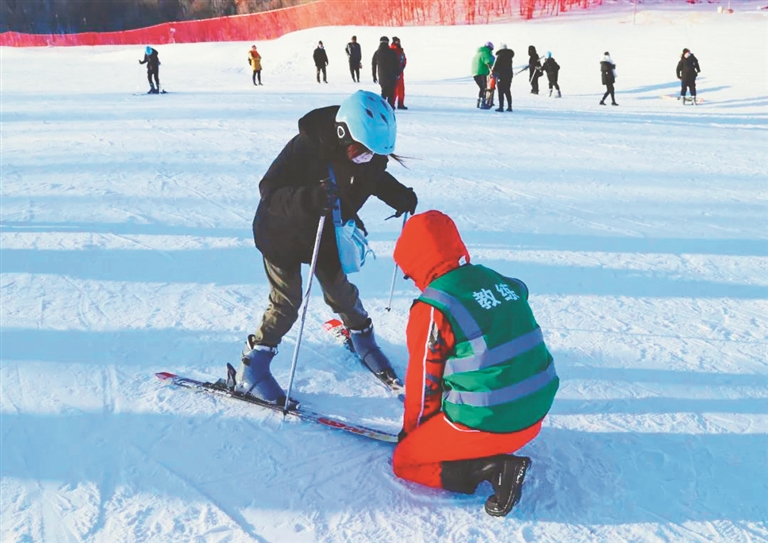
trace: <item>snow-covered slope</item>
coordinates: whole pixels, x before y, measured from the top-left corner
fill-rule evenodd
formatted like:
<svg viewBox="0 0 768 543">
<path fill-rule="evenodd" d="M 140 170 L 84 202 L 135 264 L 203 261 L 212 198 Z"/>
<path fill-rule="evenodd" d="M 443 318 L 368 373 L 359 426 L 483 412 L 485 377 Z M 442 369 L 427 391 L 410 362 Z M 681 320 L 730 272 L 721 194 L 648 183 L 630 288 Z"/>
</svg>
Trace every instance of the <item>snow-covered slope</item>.
<svg viewBox="0 0 768 543">
<path fill-rule="evenodd" d="M 253 87 L 246 61 L 249 42 L 159 46 L 164 96 L 148 96 L 140 47 L 2 49 L 2 221 L 0 225 L 0 380 L 0 540 L 7 542 L 255 541 L 259 542 L 768 541 L 768 71 L 768 20 L 757 2 L 743 2 L 730 14 L 717 14 L 714 5 L 640 5 L 637 14 L 621 3 L 549 19 L 489 26 L 397 29 L 318 28 L 261 44 L 264 87 Z M 227 401 L 163 387 L 151 374 L 164 369 L 209 379 L 223 376 L 225 362 L 237 362 L 245 335 L 254 329 L 266 303 L 267 283 L 249 231 L 261 176 L 309 109 L 336 103 L 358 88 L 374 90 L 368 61 L 381 34 L 401 37 L 407 56 L 407 112 L 399 113 L 398 153 L 410 158 L 390 171 L 419 194 L 421 210 L 439 208 L 455 218 L 475 261 L 524 280 L 562 380 L 561 392 L 539 438 L 524 451 L 533 459 L 522 501 L 507 519 L 490 518 L 481 511 L 489 487 L 468 498 L 396 480 L 390 469 L 391 446 L 278 417 Z M 330 313 L 316 288 L 309 309 L 295 386 L 298 397 L 329 412 L 397 432 L 402 408 L 321 330 Z M 475 49 L 486 40 L 510 45 L 522 65 L 529 45 L 552 52 L 561 66 L 561 100 L 530 95 L 523 76 L 513 81 L 514 114 L 477 110 L 468 66 Z M 383 203 L 370 201 L 362 211 L 378 259 L 355 277 L 384 348 L 402 372 L 407 361 L 404 330 L 415 288 L 398 278 L 391 313 L 386 310 L 393 267 L 391 252 L 400 226 Z M 695 108 L 658 97 L 678 92 L 675 67 L 683 46 L 693 50 L 702 65 L 699 92 L 705 103 Z M 617 108 L 597 106 L 603 90 L 597 62 L 606 49 L 617 63 Z M 363 84 L 352 84 L 342 48 L 354 32 L 363 46 Z M 330 53 L 329 85 L 317 85 L 310 54 L 321 39 Z M 285 385 L 296 335 L 291 331 L 272 367 Z"/>
</svg>

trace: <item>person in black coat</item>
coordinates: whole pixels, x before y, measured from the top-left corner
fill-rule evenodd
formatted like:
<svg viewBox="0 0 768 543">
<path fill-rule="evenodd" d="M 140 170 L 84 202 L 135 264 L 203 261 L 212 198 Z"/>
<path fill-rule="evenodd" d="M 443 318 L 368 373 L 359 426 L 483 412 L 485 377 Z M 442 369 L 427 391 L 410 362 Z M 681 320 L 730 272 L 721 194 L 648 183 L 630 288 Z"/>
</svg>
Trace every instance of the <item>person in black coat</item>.
<svg viewBox="0 0 768 543">
<path fill-rule="evenodd" d="M 529 69 L 529 81 L 531 85 L 531 94 L 539 94 L 539 87 L 538 80 L 542 75 L 540 59 L 535 47 L 532 45 L 528 47 L 529 61 L 528 65 Z"/>
<path fill-rule="evenodd" d="M 393 109 L 395 106 L 395 88 L 399 77 L 401 73 L 400 60 L 397 53 L 389 47 L 389 37 L 384 36 L 380 38 L 379 47 L 374 54 L 372 58 L 372 74 L 374 83 L 379 83 L 381 88 L 381 96 L 386 99 Z"/>
<path fill-rule="evenodd" d="M 243 361 L 237 380 L 243 388 L 235 389 L 270 401 L 285 402 L 285 394 L 270 373 L 269 366 L 283 337 L 297 320 L 302 300 L 301 264 L 311 263 L 321 216 L 328 215 L 338 203 L 343 224 L 351 220 L 364 232 L 358 212 L 372 195 L 396 210 L 398 216 L 415 212 L 418 200 L 413 190 L 404 186 L 387 171 L 388 156 L 371 152 L 382 133 L 389 142 L 383 148 L 390 153 L 394 151 L 396 120 L 394 114 L 381 97 L 366 91 L 357 91 L 340 106 L 329 106 L 310 111 L 298 121 L 299 133 L 289 141 L 271 165 L 259 184 L 260 200 L 253 223 L 254 243 L 261 253 L 270 289 L 269 302 L 256 333 L 248 336 Z M 353 344 L 367 366 L 375 373 L 387 370 L 396 379 L 387 359 L 375 343 L 371 321 L 360 300 L 358 288 L 348 281 L 340 260 L 334 222 L 326 220 L 321 234 L 315 272 L 326 302 L 351 332 Z M 363 104 L 357 123 L 340 121 L 352 106 Z M 362 135 L 373 134 L 367 147 L 351 136 L 362 126 Z M 373 348 L 365 354 L 359 347 L 360 340 Z M 373 363 L 367 358 L 374 355 Z"/>
<path fill-rule="evenodd" d="M 317 48 L 314 51 L 313 55 L 313 59 L 316 67 L 317 81 L 320 84 L 320 74 L 322 73 L 324 83 L 327 83 L 326 70 L 328 63 L 328 58 L 325 50 L 324 49 L 323 42 L 319 40 Z"/>
<path fill-rule="evenodd" d="M 156 94 L 160 93 L 159 72 L 159 68 L 160 64 L 158 51 L 148 45 L 145 49 L 145 55 L 143 59 L 138 61 L 141 64 L 147 64 L 147 78 L 150 85 L 149 93 Z"/>
<path fill-rule="evenodd" d="M 512 107 L 511 86 L 513 75 L 513 69 L 512 65 L 514 56 L 514 51 L 507 48 L 506 44 L 502 43 L 496 54 L 496 58 L 491 70 L 497 81 L 497 87 L 499 103 L 499 108 L 495 111 L 500 112 L 504 111 L 504 102 L 505 96 L 507 101 L 507 111 L 513 111 Z"/>
<path fill-rule="evenodd" d="M 559 65 L 552 56 L 552 52 L 547 52 L 546 59 L 542 65 L 542 69 L 547 75 L 549 86 L 549 96 L 552 97 L 553 88 L 558 91 L 556 97 L 561 98 L 561 92 L 558 83 L 558 79 L 560 66 Z"/>
<path fill-rule="evenodd" d="M 678 63 L 676 70 L 677 77 L 681 80 L 681 97 L 685 98 L 687 90 L 689 88 L 695 104 L 696 94 L 696 86 L 695 81 L 697 76 L 700 71 L 700 67 L 697 58 L 691 53 L 689 49 L 685 48 Z"/>
<path fill-rule="evenodd" d="M 346 46 L 345 50 L 348 57 L 350 73 L 354 82 L 360 82 L 361 54 L 361 48 L 357 40 L 356 36 L 352 36 L 351 40 Z"/>
<path fill-rule="evenodd" d="M 606 91 L 600 102 L 600 105 L 605 105 L 605 99 L 610 95 L 613 106 L 618 106 L 615 100 L 614 91 L 614 86 L 616 75 L 615 70 L 616 66 L 612 61 L 609 52 L 606 51 L 604 54 L 600 64 L 602 82 L 606 87 Z"/>
</svg>

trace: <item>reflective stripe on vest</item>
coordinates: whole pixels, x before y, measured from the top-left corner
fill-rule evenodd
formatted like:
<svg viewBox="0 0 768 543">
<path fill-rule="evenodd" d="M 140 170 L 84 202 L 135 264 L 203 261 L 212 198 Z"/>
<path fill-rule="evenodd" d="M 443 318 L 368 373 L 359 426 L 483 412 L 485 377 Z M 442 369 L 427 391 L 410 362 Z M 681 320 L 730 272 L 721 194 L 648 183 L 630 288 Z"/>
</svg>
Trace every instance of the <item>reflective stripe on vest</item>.
<svg viewBox="0 0 768 543">
<path fill-rule="evenodd" d="M 449 359 L 446 363 L 444 376 L 481 369 L 495 365 L 515 357 L 532 349 L 543 342 L 543 333 L 539 327 L 532 331 L 511 341 L 489 350 L 479 326 L 467 309 L 458 300 L 443 292 L 429 287 L 422 292 L 424 297 L 432 299 L 444 305 L 449 311 L 467 337 L 475 356 L 458 359 Z"/>
<path fill-rule="evenodd" d="M 487 392 L 473 392 L 450 390 L 444 393 L 445 401 L 458 405 L 466 405 L 474 407 L 490 407 L 510 402 L 532 394 L 549 384 L 557 377 L 554 364 L 550 363 L 546 370 L 522 381 L 501 389 Z"/>
</svg>

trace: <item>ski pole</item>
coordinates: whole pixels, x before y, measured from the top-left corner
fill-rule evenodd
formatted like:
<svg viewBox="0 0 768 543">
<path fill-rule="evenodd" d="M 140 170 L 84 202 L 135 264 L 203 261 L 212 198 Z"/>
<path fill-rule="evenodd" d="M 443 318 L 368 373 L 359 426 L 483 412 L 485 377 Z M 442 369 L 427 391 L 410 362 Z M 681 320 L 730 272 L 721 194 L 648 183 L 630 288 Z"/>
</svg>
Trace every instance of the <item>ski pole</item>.
<svg viewBox="0 0 768 543">
<path fill-rule="evenodd" d="M 388 313 L 391 309 L 393 295 L 397 276 L 398 268 L 397 263 L 395 263 L 391 287 L 388 304 L 385 309 Z M 405 212 L 403 218 L 403 223 L 401 229 L 401 233 L 404 228 L 408 217 L 408 212 Z"/>
<path fill-rule="evenodd" d="M 307 288 L 302 303 L 300 326 L 292 360 L 289 380 L 286 395 L 286 399 L 284 409 L 284 413 L 288 413 L 288 407 L 290 404 L 290 396 L 294 379 L 298 356 L 307 312 L 312 284 L 317 264 L 319 249 L 326 217 L 324 214 L 320 217 L 311 261 Z"/>
</svg>

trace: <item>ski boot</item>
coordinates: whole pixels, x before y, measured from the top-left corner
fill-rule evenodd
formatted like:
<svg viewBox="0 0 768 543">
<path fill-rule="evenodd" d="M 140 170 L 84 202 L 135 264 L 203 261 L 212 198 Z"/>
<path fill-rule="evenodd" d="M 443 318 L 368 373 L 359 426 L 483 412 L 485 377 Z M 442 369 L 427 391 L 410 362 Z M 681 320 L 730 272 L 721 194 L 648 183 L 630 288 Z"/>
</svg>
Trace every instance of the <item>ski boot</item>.
<svg viewBox="0 0 768 543">
<path fill-rule="evenodd" d="M 482 100 L 483 99 L 479 98 L 477 100 L 477 106 L 475 107 L 480 108 L 481 106 Z"/>
<path fill-rule="evenodd" d="M 473 494 L 481 482 L 486 481 L 491 482 L 494 492 L 486 501 L 484 507 L 486 512 L 492 516 L 506 516 L 519 501 L 521 496 L 522 486 L 526 472 L 530 465 L 530 458 L 511 455 L 502 455 L 477 459 L 442 462 L 441 480 L 443 488 L 450 491 L 468 494 Z"/>
<path fill-rule="evenodd" d="M 368 325 L 361 330 L 350 330 L 350 339 L 355 352 L 366 367 L 384 383 L 390 385 L 395 384 L 402 386 L 394 371 L 389 360 L 377 344 L 373 331 L 373 325 L 369 321 Z"/>
<path fill-rule="evenodd" d="M 560 90 L 557 90 L 557 94 L 556 96 L 557 98 L 561 98 L 562 97 L 561 92 Z"/>
<path fill-rule="evenodd" d="M 553 89 L 550 89 L 549 92 L 549 97 L 552 97 Z"/>
<path fill-rule="evenodd" d="M 236 381 L 234 385 L 234 391 L 242 394 L 246 394 L 272 403 L 284 404 L 286 395 L 271 373 L 269 367 L 273 358 L 277 353 L 278 348 L 255 344 L 255 335 L 249 335 L 242 356 L 242 364 L 236 375 Z"/>
<path fill-rule="evenodd" d="M 148 94 L 158 94 L 158 91 L 153 85 L 147 93 Z"/>
</svg>

